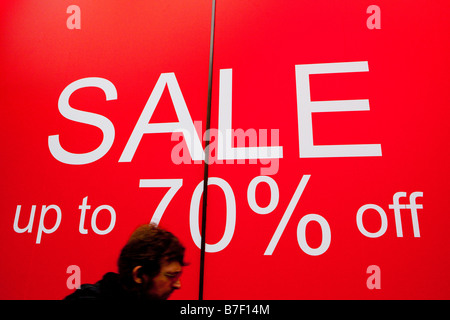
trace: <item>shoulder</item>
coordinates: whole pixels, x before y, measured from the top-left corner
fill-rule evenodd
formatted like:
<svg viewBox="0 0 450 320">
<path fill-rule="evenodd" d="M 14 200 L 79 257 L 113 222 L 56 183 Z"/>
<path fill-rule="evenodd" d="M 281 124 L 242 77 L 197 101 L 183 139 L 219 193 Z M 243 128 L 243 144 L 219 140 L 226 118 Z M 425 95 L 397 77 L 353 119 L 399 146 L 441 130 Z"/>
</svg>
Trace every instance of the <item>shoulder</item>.
<svg viewBox="0 0 450 320">
<path fill-rule="evenodd" d="M 64 300 L 102 300 L 106 299 L 108 300 L 121 293 L 121 287 L 119 283 L 118 274 L 111 272 L 104 274 L 102 279 L 94 284 L 83 284 L 77 289 L 72 293 L 65 297 Z"/>
<path fill-rule="evenodd" d="M 77 289 L 72 293 L 65 297 L 64 300 L 92 300 L 99 299 L 101 296 L 100 288 L 98 283 L 94 284 L 83 284 Z"/>
</svg>

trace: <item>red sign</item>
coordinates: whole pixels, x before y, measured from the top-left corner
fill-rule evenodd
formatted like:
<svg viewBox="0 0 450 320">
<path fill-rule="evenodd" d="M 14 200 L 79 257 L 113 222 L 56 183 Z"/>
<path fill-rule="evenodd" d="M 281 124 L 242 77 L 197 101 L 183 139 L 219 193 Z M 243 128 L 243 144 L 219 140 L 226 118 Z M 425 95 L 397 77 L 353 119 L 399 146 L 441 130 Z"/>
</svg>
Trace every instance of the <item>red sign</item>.
<svg viewBox="0 0 450 320">
<path fill-rule="evenodd" d="M 182 286 L 171 299 L 198 299 L 203 213 L 206 209 L 206 221 L 203 299 L 449 299 L 449 266 L 447 198 L 450 154 L 444 146 L 450 135 L 445 123 L 449 115 L 449 58 L 447 2 L 339 1 L 216 1 L 214 10 L 212 1 L 181 1 L 136 3 L 80 0 L 43 3 L 7 1 L 1 5 L 0 93 L 3 155 L 1 161 L 3 181 L 0 223 L 2 299 L 60 299 L 72 292 L 76 283 L 96 283 L 106 271 L 115 271 L 118 254 L 133 229 L 142 223 L 156 222 L 178 236 L 185 246 L 189 266 L 183 271 Z M 207 207 L 202 206 L 205 164 L 208 168 Z"/>
</svg>

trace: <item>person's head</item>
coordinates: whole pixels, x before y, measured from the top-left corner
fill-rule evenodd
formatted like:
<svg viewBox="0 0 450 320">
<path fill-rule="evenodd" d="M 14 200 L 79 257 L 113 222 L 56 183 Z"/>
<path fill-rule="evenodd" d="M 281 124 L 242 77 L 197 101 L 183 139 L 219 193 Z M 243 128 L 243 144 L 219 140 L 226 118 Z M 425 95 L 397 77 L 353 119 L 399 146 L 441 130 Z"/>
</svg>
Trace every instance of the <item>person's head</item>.
<svg viewBox="0 0 450 320">
<path fill-rule="evenodd" d="M 184 261 L 184 255 L 185 249 L 178 239 L 173 234 L 154 225 L 143 225 L 136 229 L 121 252 L 118 261 L 119 274 L 123 285 L 126 289 L 136 294 L 139 299 L 167 299 L 173 291 L 181 287 L 180 279 L 182 267 L 186 265 Z"/>
</svg>

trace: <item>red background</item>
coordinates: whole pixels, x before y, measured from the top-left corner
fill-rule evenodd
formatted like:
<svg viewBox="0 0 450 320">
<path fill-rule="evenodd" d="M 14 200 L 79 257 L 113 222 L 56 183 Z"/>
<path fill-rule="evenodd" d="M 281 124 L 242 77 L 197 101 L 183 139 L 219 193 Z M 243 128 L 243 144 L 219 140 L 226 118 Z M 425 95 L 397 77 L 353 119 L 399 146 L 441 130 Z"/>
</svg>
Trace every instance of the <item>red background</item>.
<svg viewBox="0 0 450 320">
<path fill-rule="evenodd" d="M 279 145 L 284 148 L 277 173 L 271 176 L 279 186 L 280 200 L 275 210 L 266 216 L 254 213 L 247 203 L 247 187 L 266 164 L 210 164 L 209 176 L 225 179 L 232 188 L 236 201 L 236 225 L 231 242 L 221 252 L 205 254 L 205 299 L 448 299 L 450 294 L 448 269 L 450 265 L 447 232 L 449 226 L 448 165 L 450 154 L 448 150 L 449 84 L 448 1 L 282 1 L 218 1 L 216 6 L 211 121 L 212 129 L 218 126 L 219 70 L 233 68 L 233 129 L 279 129 Z M 2 299 L 60 299 L 71 292 L 66 286 L 68 265 L 79 265 L 82 283 L 95 283 L 106 271 L 114 271 L 119 250 L 135 227 L 148 221 L 167 190 L 139 188 L 139 179 L 183 179 L 183 184 L 166 209 L 160 224 L 179 236 L 187 248 L 187 260 L 191 262 L 182 275 L 183 288 L 172 295 L 172 299 L 198 299 L 200 249 L 193 243 L 189 226 L 189 209 L 194 188 L 203 180 L 203 163 L 174 165 L 170 152 L 178 142 L 170 141 L 170 134 L 144 135 L 131 162 L 117 162 L 161 73 L 174 72 L 193 121 L 203 121 L 202 134 L 206 123 L 212 1 L 119 1 L 77 1 L 4 1 L 0 9 L 0 111 L 2 151 L 1 164 L 0 266 Z M 299 158 L 295 64 L 368 61 L 369 72 L 310 75 L 312 101 L 369 99 L 371 111 L 318 113 L 313 115 L 314 144 L 381 144 L 382 157 Z M 68 151 L 82 153 L 95 149 L 103 139 L 100 129 L 66 119 L 58 112 L 58 99 L 65 86 L 86 77 L 101 77 L 113 82 L 118 94 L 117 100 L 107 101 L 99 88 L 80 89 L 71 96 L 72 107 L 103 115 L 115 125 L 115 140 L 109 152 L 97 162 L 77 166 L 60 163 L 48 150 L 48 136 L 59 134 L 62 146 Z M 310 257 L 299 248 L 296 233 L 299 219 L 312 212 L 326 218 L 331 230 L 331 243 L 326 253 Z M 388 208 L 395 192 L 423 192 L 418 213 L 421 237 L 413 236 L 410 210 L 402 210 L 403 237 L 397 238 L 393 210 Z M 223 192 L 216 186 L 209 187 L 206 243 L 215 244 L 223 237 L 226 216 Z M 366 238 L 356 227 L 356 212 L 364 204 L 376 204 L 385 210 L 389 224 L 386 233 L 378 238 Z M 300 180 L 304 174 L 312 175 L 272 256 L 263 255 Z M 43 234 L 41 244 L 35 244 L 41 206 L 53 204 L 60 206 L 63 215 L 59 228 L 52 234 Z M 105 204 L 114 207 L 117 217 L 114 229 L 106 235 L 98 235 L 89 227 L 93 210 Z M 167 88 L 150 122 L 177 121 Z M 15 233 L 13 225 L 17 204 L 22 206 L 19 227 L 26 227 L 32 204 L 37 206 L 32 233 Z M 73 3 L 81 8 L 81 30 L 68 30 L 66 8 Z M 381 29 L 368 30 L 366 9 L 374 3 L 381 9 Z M 381 289 L 367 289 L 367 269 L 372 264 L 380 267 Z M 318 247 L 322 241 L 318 224 L 310 223 L 305 234 L 311 247 Z M 86 196 L 91 207 L 86 216 L 87 235 L 79 233 L 80 206 Z M 372 232 L 379 230 L 380 218 L 369 211 L 364 216 L 365 227 Z M 268 188 L 263 183 L 257 189 L 257 203 L 262 207 L 270 202 Z M 98 214 L 98 229 L 105 229 L 109 222 L 108 214 Z M 48 229 L 54 224 L 50 211 L 44 223 Z M 408 197 L 400 201 L 408 205 Z"/>
</svg>

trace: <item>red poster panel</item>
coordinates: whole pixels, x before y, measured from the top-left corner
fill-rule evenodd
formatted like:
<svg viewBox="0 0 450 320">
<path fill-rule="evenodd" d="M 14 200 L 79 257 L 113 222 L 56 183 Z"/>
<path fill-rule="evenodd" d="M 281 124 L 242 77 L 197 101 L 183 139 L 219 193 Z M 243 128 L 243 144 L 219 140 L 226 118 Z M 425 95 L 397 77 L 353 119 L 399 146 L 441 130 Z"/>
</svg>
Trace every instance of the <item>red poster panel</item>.
<svg viewBox="0 0 450 320">
<path fill-rule="evenodd" d="M 204 299 L 449 299 L 449 268 L 447 193 L 449 152 L 444 146 L 450 135 L 444 124 L 448 118 L 449 24 L 445 14 L 450 5 L 443 1 L 376 1 L 216 1 L 213 68 L 209 64 L 212 1 L 114 1 L 82 1 L 5 1 L 1 3 L 0 36 L 0 97 L 2 129 L 0 245 L 2 282 L 1 299 L 60 299 L 73 291 L 69 278 L 77 270 L 83 284 L 97 282 L 105 272 L 115 271 L 118 253 L 135 226 L 153 221 L 175 233 L 187 248 L 188 267 L 183 271 L 182 288 L 173 294 L 172 299 L 197 299 L 199 294 L 204 156 L 209 74 L 212 70 L 211 138 L 209 151 Z"/>
<path fill-rule="evenodd" d="M 0 26 L 0 98 L 2 155 L 1 159 L 0 250 L 2 261 L 0 265 L 1 281 L 0 299 L 61 299 L 73 291 L 68 280 L 77 271 L 82 283 L 95 283 L 108 271 L 116 271 L 116 263 L 120 250 L 136 226 L 155 220 L 178 236 L 186 247 L 186 259 L 191 265 L 184 270 L 182 289 L 172 295 L 172 299 L 196 299 L 198 295 L 199 269 L 199 250 L 192 241 L 189 229 L 189 206 L 193 190 L 203 179 L 203 164 L 201 160 L 188 165 L 179 162 L 182 155 L 175 153 L 185 141 L 172 131 L 184 130 L 184 135 L 195 141 L 191 157 L 202 160 L 201 135 L 207 108 L 209 45 L 212 1 L 77 1 L 2 1 Z"/>
<path fill-rule="evenodd" d="M 216 132 L 209 175 L 205 299 L 448 299 L 450 295 L 448 226 L 450 219 L 446 211 L 449 206 L 448 188 L 450 155 L 448 150 L 449 86 L 449 21 L 446 15 L 450 4 L 445 1 L 236 1 L 217 1 L 215 28 L 212 127 Z"/>
</svg>

